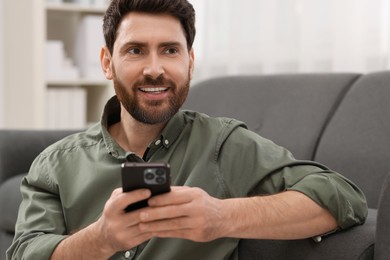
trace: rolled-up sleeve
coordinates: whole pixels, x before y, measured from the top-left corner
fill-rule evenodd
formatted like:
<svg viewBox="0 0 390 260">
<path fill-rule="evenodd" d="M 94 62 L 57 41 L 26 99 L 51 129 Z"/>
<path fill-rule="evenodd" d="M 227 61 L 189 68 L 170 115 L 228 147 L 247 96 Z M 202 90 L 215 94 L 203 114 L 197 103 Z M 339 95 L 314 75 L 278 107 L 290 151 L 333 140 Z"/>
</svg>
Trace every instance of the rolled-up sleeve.
<svg viewBox="0 0 390 260">
<path fill-rule="evenodd" d="M 51 255 L 55 248 L 66 236 L 61 234 L 65 234 L 65 228 L 63 215 L 59 196 L 48 175 L 48 167 L 45 156 L 40 155 L 33 163 L 29 173 L 23 180 L 21 186 L 22 201 L 19 209 L 18 218 L 15 229 L 15 235 L 13 243 L 7 252 L 7 259 L 50 259 Z"/>
<path fill-rule="evenodd" d="M 367 215 L 367 208 L 366 199 L 362 191 L 353 183 L 336 172 L 328 171 L 322 171 L 318 169 L 297 182 L 290 187 L 286 187 L 286 190 L 295 190 L 303 193 L 323 207 L 329 210 L 330 213 L 336 218 L 338 225 L 341 229 L 345 229 L 355 225 L 364 223 Z"/>
<path fill-rule="evenodd" d="M 339 174 L 316 162 L 308 161 L 296 160 L 288 150 L 275 144 L 270 140 L 263 138 L 252 132 L 242 127 L 237 127 L 229 136 L 221 147 L 220 155 L 218 159 L 219 170 L 222 177 L 226 182 L 226 186 L 233 197 L 238 197 L 258 195 L 267 195 L 289 190 L 293 190 L 301 192 L 310 198 L 322 207 L 328 209 L 337 221 L 340 229 L 345 229 L 355 225 L 364 223 L 368 212 L 366 199 L 362 191 L 351 181 Z"/>
</svg>

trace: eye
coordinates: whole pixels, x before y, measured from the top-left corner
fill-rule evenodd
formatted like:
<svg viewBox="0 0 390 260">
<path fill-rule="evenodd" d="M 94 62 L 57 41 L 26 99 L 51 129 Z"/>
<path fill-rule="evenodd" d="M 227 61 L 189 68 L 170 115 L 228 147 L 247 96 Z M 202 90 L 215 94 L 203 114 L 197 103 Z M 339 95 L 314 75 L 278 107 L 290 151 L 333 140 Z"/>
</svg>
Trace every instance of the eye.
<svg viewBox="0 0 390 260">
<path fill-rule="evenodd" d="M 128 51 L 128 53 L 134 55 L 138 55 L 142 54 L 142 52 L 140 48 L 130 48 Z"/>
<path fill-rule="evenodd" d="M 167 48 L 165 51 L 166 54 L 171 54 L 169 55 L 176 54 L 178 53 L 178 49 L 173 47 L 171 48 Z"/>
</svg>

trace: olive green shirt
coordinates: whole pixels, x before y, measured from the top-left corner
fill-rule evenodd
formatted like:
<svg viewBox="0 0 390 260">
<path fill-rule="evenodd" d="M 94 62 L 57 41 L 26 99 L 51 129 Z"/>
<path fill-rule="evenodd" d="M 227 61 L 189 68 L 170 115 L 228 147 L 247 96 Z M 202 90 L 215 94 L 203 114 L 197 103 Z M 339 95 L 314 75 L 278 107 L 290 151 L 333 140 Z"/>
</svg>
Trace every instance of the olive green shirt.
<svg viewBox="0 0 390 260">
<path fill-rule="evenodd" d="M 170 120 L 157 139 L 152 142 L 142 158 L 122 149 L 109 134 L 107 130 L 108 126 L 120 120 L 120 107 L 117 99 L 113 97 L 107 104 L 102 121 L 85 132 L 70 136 L 49 147 L 36 158 L 28 175 L 24 178 L 21 188 L 23 200 L 20 207 L 14 241 L 7 253 L 9 259 L 49 259 L 54 249 L 60 241 L 97 220 L 100 216 L 105 203 L 114 189 L 121 186 L 120 165 L 128 159 L 132 161 L 166 162 L 171 165 L 171 185 L 200 187 L 212 196 L 223 199 L 228 198 L 270 194 L 287 190 L 300 191 L 331 212 L 338 222 L 341 230 L 364 222 L 367 212 L 365 197 L 355 185 L 340 175 L 315 162 L 295 160 L 287 150 L 248 130 L 243 123 L 233 119 L 221 118 L 211 118 L 203 114 L 190 111 L 180 111 Z M 224 238 L 206 243 L 198 243 L 187 240 L 154 238 L 135 248 L 115 254 L 111 259 L 167 260 L 178 259 L 209 259 L 213 260 L 226 259 L 238 259 L 237 245 L 240 239 Z"/>
</svg>

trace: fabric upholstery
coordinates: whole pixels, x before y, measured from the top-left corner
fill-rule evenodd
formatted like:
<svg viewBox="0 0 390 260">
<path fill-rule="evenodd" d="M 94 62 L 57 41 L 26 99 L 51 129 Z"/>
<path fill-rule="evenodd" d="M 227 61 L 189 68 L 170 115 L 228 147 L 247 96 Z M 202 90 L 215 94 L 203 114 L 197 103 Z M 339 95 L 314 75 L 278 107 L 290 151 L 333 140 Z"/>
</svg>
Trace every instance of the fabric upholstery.
<svg viewBox="0 0 390 260">
<path fill-rule="evenodd" d="M 388 260 L 390 257 L 390 227 L 389 223 L 390 219 L 390 171 L 385 181 L 383 187 L 380 198 L 379 205 L 377 222 L 376 233 L 376 237 L 377 239 L 375 247 L 375 260 Z"/>
<path fill-rule="evenodd" d="M 1 231 L 0 234 L 0 260 L 6 260 L 5 257 L 5 253 L 8 248 L 10 245 L 12 241 L 14 234 L 15 233 L 5 232 Z"/>
<path fill-rule="evenodd" d="M 5 252 L 10 245 L 13 238 L 18 211 L 18 207 L 20 203 L 21 199 L 21 195 L 19 191 L 21 180 L 25 174 L 21 174 L 8 179 L 4 183 L 0 184 L 0 207 L 1 211 L 0 216 L 0 260 L 5 259 Z"/>
<path fill-rule="evenodd" d="M 314 159 L 327 165 L 346 176 L 359 185 L 367 196 L 368 204 L 370 208 L 377 208 L 379 196 L 380 188 L 386 175 L 390 170 L 390 72 L 377 73 L 369 74 L 358 80 L 348 92 L 328 124 L 320 141 L 316 155 Z"/>
<path fill-rule="evenodd" d="M 12 176 L 28 172 L 29 169 L 32 162 L 38 154 L 40 152 L 50 144 L 56 141 L 61 137 L 63 137 L 75 131 L 43 131 L 35 130 L 37 131 L 25 130 L 2 130 L 0 133 L 0 183 Z"/>
<path fill-rule="evenodd" d="M 373 259 L 374 251 L 375 232 L 370 232 L 375 228 L 377 213 L 375 209 L 370 209 L 367 221 L 364 225 L 355 227 L 345 232 L 341 232 L 330 235 L 318 243 L 311 239 L 299 240 L 275 240 L 271 241 L 267 240 L 241 240 L 239 250 L 239 259 L 256 259 L 279 260 L 283 259 L 294 260 L 321 260 L 340 259 L 344 260 Z M 362 234 L 368 235 L 363 237 Z M 362 251 L 361 248 L 367 249 Z"/>
<path fill-rule="evenodd" d="M 293 152 L 294 156 L 299 159 L 312 159 L 318 137 L 331 114 L 343 95 L 358 77 L 358 74 L 295 74 L 290 75 L 246 76 L 240 76 L 212 79 L 201 83 L 191 88 L 188 98 L 183 108 L 185 108 L 203 112 L 211 116 L 224 116 L 238 119 L 246 123 L 250 129 L 286 148 Z"/>
<path fill-rule="evenodd" d="M 19 191 L 22 178 L 26 174 L 21 174 L 14 177 L 10 178 L 2 184 L 0 186 L 0 207 L 2 210 L 2 212 L 7 212 L 7 214 L 0 214 L 0 228 L 8 232 L 13 232 L 15 228 L 16 221 L 18 212 L 18 207 L 15 207 L 20 204 L 21 199 L 21 195 Z"/>
</svg>

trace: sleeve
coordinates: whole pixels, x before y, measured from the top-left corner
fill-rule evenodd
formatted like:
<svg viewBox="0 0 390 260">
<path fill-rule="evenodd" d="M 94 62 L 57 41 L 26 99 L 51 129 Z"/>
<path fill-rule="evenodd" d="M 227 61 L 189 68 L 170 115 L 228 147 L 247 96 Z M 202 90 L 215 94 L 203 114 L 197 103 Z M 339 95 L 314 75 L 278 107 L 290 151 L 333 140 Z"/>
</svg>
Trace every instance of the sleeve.
<svg viewBox="0 0 390 260">
<path fill-rule="evenodd" d="M 23 180 L 21 186 L 22 201 L 20 206 L 15 229 L 15 236 L 12 244 L 7 253 L 7 259 L 50 259 L 51 255 L 55 248 L 65 237 L 66 229 L 60 199 L 56 187 L 50 179 L 48 172 L 49 166 L 47 162 L 46 157 L 41 154 L 33 163 L 28 175 Z"/>
<path fill-rule="evenodd" d="M 289 190 L 293 190 L 301 192 L 310 198 L 322 207 L 327 209 L 336 219 L 340 229 L 345 229 L 355 225 L 364 223 L 368 212 L 366 199 L 362 191 L 352 182 L 338 173 L 333 171 L 318 163 L 311 161 L 296 160 L 288 150 L 275 144 L 271 141 L 260 136 L 246 129 L 239 127 L 234 130 L 225 141 L 221 148 L 220 155 L 218 161 L 220 174 L 223 176 L 231 196 L 240 197 L 258 195 L 268 195 Z"/>
</svg>

